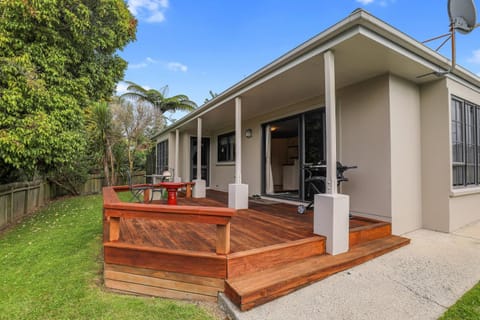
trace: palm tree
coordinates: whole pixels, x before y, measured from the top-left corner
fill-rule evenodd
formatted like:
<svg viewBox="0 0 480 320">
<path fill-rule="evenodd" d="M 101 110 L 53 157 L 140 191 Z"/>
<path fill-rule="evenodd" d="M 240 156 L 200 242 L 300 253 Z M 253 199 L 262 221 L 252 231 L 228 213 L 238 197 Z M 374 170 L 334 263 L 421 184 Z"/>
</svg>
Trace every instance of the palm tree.
<svg viewBox="0 0 480 320">
<path fill-rule="evenodd" d="M 170 111 L 174 112 L 178 110 L 185 111 L 193 111 L 197 106 L 195 102 L 189 100 L 188 96 L 182 94 L 169 97 L 165 96 L 168 94 L 168 85 L 164 86 L 160 90 L 152 89 L 146 89 L 139 85 L 133 82 L 129 81 L 124 81 L 128 84 L 127 91 L 121 97 L 149 103 L 159 110 L 163 113 Z"/>
<path fill-rule="evenodd" d="M 93 148 L 97 148 L 100 153 L 104 171 L 105 179 L 108 186 L 115 185 L 114 159 L 112 149 L 115 138 L 115 134 L 112 121 L 112 114 L 109 106 L 107 102 L 99 102 L 92 105 L 87 111 L 87 130 L 89 134 L 89 138 L 92 142 Z"/>
</svg>

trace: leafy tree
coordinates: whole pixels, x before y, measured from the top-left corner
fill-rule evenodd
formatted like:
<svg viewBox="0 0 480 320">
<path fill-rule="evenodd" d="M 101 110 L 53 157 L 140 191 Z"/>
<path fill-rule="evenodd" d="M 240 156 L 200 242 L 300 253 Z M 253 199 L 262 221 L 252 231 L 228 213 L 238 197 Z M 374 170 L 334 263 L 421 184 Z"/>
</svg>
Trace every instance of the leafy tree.
<svg viewBox="0 0 480 320">
<path fill-rule="evenodd" d="M 120 135 L 114 128 L 112 112 L 107 102 L 93 104 L 87 111 L 87 131 L 90 143 L 90 154 L 98 159 L 102 165 L 106 183 L 110 186 L 115 184 L 115 171 L 113 149 L 115 142 L 119 139 Z"/>
<path fill-rule="evenodd" d="M 121 97 L 140 102 L 144 102 L 150 104 L 162 112 L 162 114 L 168 111 L 174 112 L 178 110 L 183 111 L 193 111 L 197 107 L 196 103 L 190 100 L 187 95 L 181 94 L 170 97 L 167 97 L 168 91 L 168 86 L 163 86 L 160 90 L 152 89 L 146 89 L 136 83 L 129 81 L 125 81 L 128 85 L 127 90 Z"/>
<path fill-rule="evenodd" d="M 0 171 L 10 174 L 12 170 L 21 170 L 31 177 L 36 173 L 64 173 L 66 169 L 71 170 L 76 164 L 80 153 L 84 152 L 86 145 L 84 126 L 84 109 L 95 101 L 99 101 L 110 97 L 118 81 L 122 79 L 127 64 L 115 53 L 135 38 L 136 22 L 123 0 L 9 0 L 0 2 L 0 165 L 11 168 Z"/>
<path fill-rule="evenodd" d="M 152 108 L 150 104 L 140 102 L 134 105 L 131 101 L 119 98 L 112 104 L 113 120 L 114 124 L 121 133 L 126 145 L 125 153 L 127 154 L 129 171 L 133 172 L 136 163 L 144 168 L 146 156 L 152 146 L 151 134 L 162 128 L 164 125 L 163 118 L 157 109 Z"/>
</svg>

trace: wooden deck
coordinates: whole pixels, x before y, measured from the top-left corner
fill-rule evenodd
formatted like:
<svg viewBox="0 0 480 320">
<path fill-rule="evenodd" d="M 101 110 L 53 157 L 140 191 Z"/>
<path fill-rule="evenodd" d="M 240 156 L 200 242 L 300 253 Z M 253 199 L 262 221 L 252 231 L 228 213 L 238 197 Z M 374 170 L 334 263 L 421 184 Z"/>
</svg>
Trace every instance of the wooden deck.
<svg viewBox="0 0 480 320">
<path fill-rule="evenodd" d="M 332 256 L 325 254 L 325 238 L 313 234 L 313 220 L 312 211 L 299 216 L 295 206 L 267 201 L 250 201 L 248 210 L 239 210 L 229 219 L 229 249 L 227 254 L 218 254 L 219 232 L 215 223 L 195 223 L 173 220 L 137 218 L 133 217 L 119 219 L 118 241 L 109 241 L 109 219 L 105 219 L 104 237 L 105 271 L 105 285 L 111 289 L 133 293 L 184 299 L 215 300 L 218 292 L 222 291 L 243 310 L 271 300 L 298 288 L 407 244 L 410 240 L 391 235 L 391 225 L 387 223 L 356 217 L 350 220 L 350 251 L 346 254 Z M 208 190 L 206 199 L 187 199 L 179 196 L 179 206 L 221 208 L 227 206 L 227 194 Z"/>
</svg>

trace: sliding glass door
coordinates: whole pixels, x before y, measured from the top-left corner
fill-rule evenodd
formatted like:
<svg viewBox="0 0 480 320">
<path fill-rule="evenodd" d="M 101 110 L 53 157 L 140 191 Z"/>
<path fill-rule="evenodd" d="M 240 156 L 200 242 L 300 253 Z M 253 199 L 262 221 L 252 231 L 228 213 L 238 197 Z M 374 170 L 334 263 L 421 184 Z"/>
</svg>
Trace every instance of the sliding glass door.
<svg viewBox="0 0 480 320">
<path fill-rule="evenodd" d="M 305 164 L 319 163 L 325 160 L 325 124 L 324 108 L 267 123 L 263 125 L 264 141 L 263 150 L 264 148 L 263 179 L 263 193 L 266 195 L 296 200 L 304 200 L 305 180 Z"/>
</svg>

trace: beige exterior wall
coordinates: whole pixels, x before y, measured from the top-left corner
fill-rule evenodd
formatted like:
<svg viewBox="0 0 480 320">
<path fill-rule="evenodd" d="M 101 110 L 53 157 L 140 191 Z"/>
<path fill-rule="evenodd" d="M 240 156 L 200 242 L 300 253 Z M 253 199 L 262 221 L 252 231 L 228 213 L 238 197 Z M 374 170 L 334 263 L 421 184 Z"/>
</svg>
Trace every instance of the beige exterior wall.
<svg viewBox="0 0 480 320">
<path fill-rule="evenodd" d="M 477 193 L 460 196 L 455 196 L 450 198 L 450 221 L 449 232 L 454 231 L 463 226 L 472 222 L 476 221 L 480 219 L 480 192 L 475 192 Z"/>
<path fill-rule="evenodd" d="M 449 113 L 449 98 L 445 80 L 440 80 L 435 82 L 426 84 L 421 87 L 421 121 L 422 165 L 422 195 L 423 227 L 433 230 L 448 232 L 449 228 L 449 213 L 450 171 L 450 136 Z"/>
<path fill-rule="evenodd" d="M 358 165 L 357 169 L 348 171 L 346 175 L 350 181 L 342 185 L 342 193 L 350 195 L 350 208 L 353 213 L 386 221 L 392 221 L 393 233 L 400 234 L 422 227 L 434 230 L 449 232 L 480 218 L 480 188 L 452 189 L 451 177 L 450 94 L 480 104 L 480 94 L 452 80 L 442 79 L 419 86 L 392 75 L 384 75 L 338 90 L 337 97 L 338 160 L 347 165 Z M 242 183 L 249 184 L 249 195 L 261 194 L 262 169 L 262 124 L 281 119 L 323 106 L 323 97 L 284 107 L 254 119 L 244 119 L 242 123 Z M 228 184 L 234 182 L 235 163 L 217 163 L 217 135 L 234 131 L 233 127 L 210 132 L 210 187 L 222 191 L 228 191 Z M 178 175 L 185 181 L 190 180 L 190 135 L 180 133 L 180 158 Z M 174 167 L 175 143 L 175 132 L 158 138 L 157 143 L 169 137 L 170 167 Z M 247 139 L 243 134 L 247 128 L 252 129 L 253 136 Z"/>
<path fill-rule="evenodd" d="M 249 185 L 249 195 L 257 194 L 261 194 L 262 169 L 262 124 L 281 119 L 310 110 L 321 107 L 324 99 L 319 98 L 278 109 L 274 112 L 268 113 L 260 117 L 242 121 L 242 183 Z M 234 163 L 217 163 L 217 145 L 216 140 L 218 136 L 225 133 L 232 132 L 234 127 L 221 130 L 212 134 L 212 143 L 211 148 L 213 158 L 211 164 L 211 177 L 212 179 L 210 184 L 213 189 L 224 191 L 228 191 L 228 184 L 234 182 L 234 174 L 235 168 Z M 244 134 L 247 128 L 252 129 L 252 137 L 247 139 Z"/>
<path fill-rule="evenodd" d="M 338 93 L 339 123 L 339 158 L 344 164 L 357 165 L 358 168 L 347 172 L 346 175 L 350 181 L 342 185 L 342 193 L 350 195 L 350 208 L 353 213 L 383 220 L 390 221 L 391 217 L 390 135 L 389 122 L 389 75 L 384 75 L 343 89 Z"/>
<path fill-rule="evenodd" d="M 391 198 L 392 232 L 395 234 L 402 234 L 422 227 L 422 192 L 421 169 L 421 132 L 420 109 L 420 91 L 417 85 L 394 76 L 390 76 L 389 96 L 390 102 L 390 112 L 391 176 Z"/>
<path fill-rule="evenodd" d="M 213 189 L 223 191 L 228 191 L 228 184 L 232 183 L 234 182 L 235 164 L 234 162 L 218 162 L 217 154 L 218 152 L 217 147 L 218 135 L 224 134 L 234 131 L 233 127 L 231 130 L 226 130 L 218 131 L 212 134 L 211 141 L 211 154 L 212 154 L 210 170 L 211 170 L 211 179 L 210 187 Z"/>
</svg>

